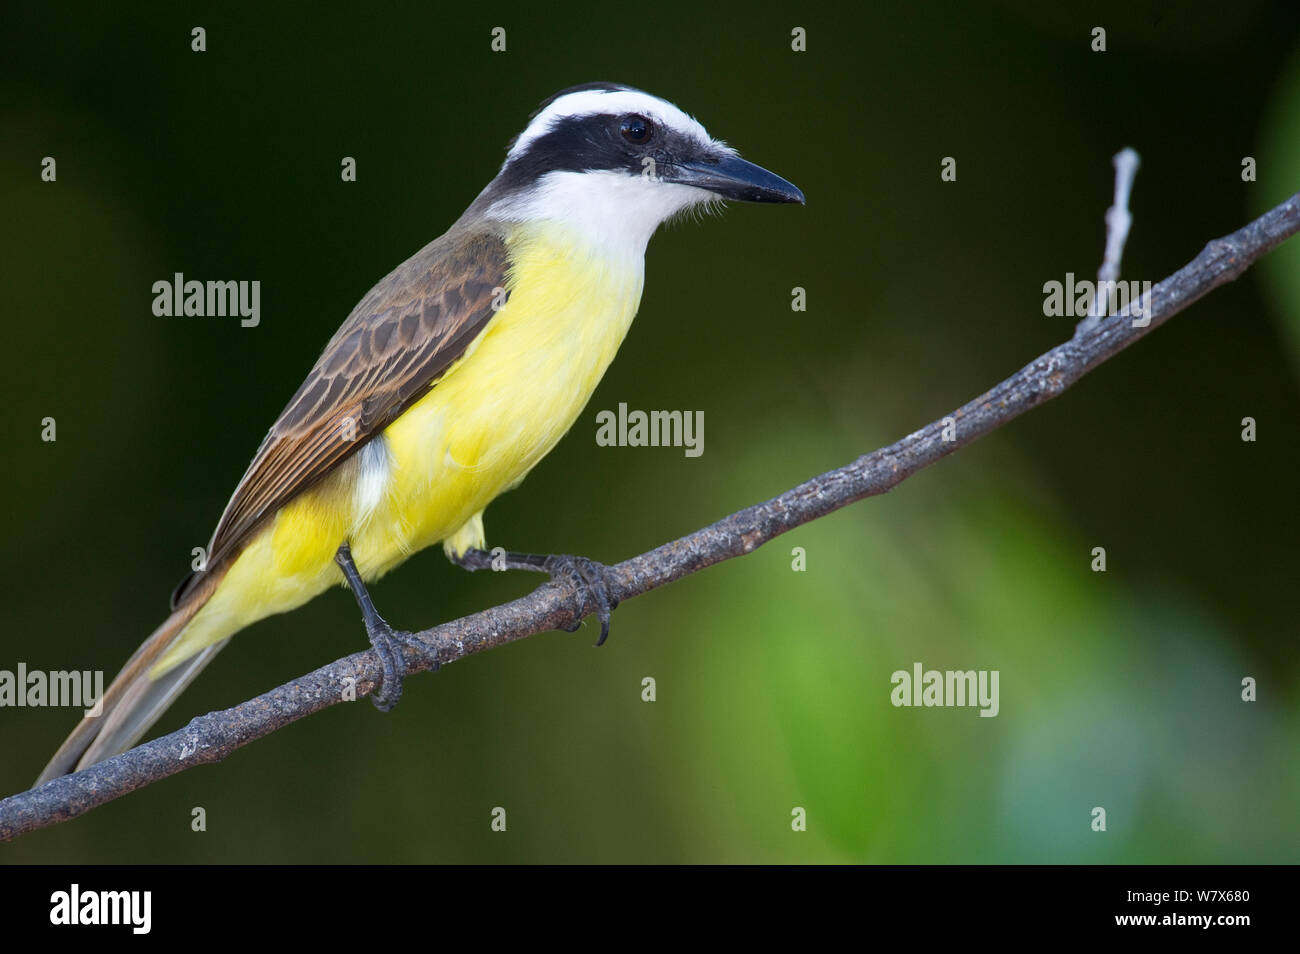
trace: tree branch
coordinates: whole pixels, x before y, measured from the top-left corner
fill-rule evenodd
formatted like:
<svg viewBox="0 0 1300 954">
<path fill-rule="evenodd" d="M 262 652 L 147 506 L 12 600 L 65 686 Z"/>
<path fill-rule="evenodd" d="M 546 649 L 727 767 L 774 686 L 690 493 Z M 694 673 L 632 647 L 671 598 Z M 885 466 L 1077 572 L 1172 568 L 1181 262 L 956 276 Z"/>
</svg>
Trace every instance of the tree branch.
<svg viewBox="0 0 1300 954">
<path fill-rule="evenodd" d="M 690 534 L 609 568 L 611 595 L 621 603 L 714 564 L 748 553 L 775 537 L 864 498 L 885 493 L 918 471 L 1062 393 L 1087 373 L 1217 287 L 1238 277 L 1256 260 L 1300 229 L 1300 192 L 1237 232 L 1208 243 L 1193 261 L 1155 286 L 1141 322 L 1124 313 L 1097 321 L 974 400 L 899 441 Z M 81 771 L 0 801 L 0 841 L 69 819 L 145 785 L 194 766 L 220 761 L 237 749 L 288 724 L 344 700 L 343 686 L 354 679 L 357 697 L 373 691 L 382 671 L 375 653 L 369 650 L 348 656 L 233 708 L 195 718 L 184 728 Z M 567 585 L 549 582 L 523 598 L 418 633 L 427 650 L 405 650 L 407 672 L 425 671 L 541 632 L 571 626 L 596 608 Z M 951 419 L 950 439 L 944 440 L 945 422 Z"/>
</svg>

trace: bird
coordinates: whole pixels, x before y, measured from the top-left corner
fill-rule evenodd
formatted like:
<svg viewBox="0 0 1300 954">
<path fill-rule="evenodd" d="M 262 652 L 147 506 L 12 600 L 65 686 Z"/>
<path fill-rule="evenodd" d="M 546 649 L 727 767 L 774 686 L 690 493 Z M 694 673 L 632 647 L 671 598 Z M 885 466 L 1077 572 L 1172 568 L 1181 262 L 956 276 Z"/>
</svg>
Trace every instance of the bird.
<svg viewBox="0 0 1300 954">
<path fill-rule="evenodd" d="M 292 611 L 336 584 L 352 589 L 383 672 L 371 701 L 386 711 L 401 697 L 402 643 L 412 637 L 391 627 L 377 611 L 366 587 L 414 553 L 440 541 L 449 560 L 467 569 L 526 569 L 568 580 L 588 593 L 606 639 L 612 606 L 603 565 L 584 557 L 487 550 L 483 511 L 499 494 L 515 488 L 575 423 L 628 332 L 643 293 L 645 249 L 658 226 L 673 218 L 730 201 L 804 204 L 804 193 L 784 179 L 746 160 L 673 103 L 623 83 L 598 82 L 569 87 L 543 101 L 508 147 L 501 169 L 451 227 L 379 281 L 351 311 L 265 437 L 216 525 L 203 565 L 175 588 L 168 617 L 138 648 L 100 698 L 99 714 L 83 719 L 46 766 L 37 783 L 87 767 L 132 747 L 235 633 L 271 615 Z"/>
</svg>

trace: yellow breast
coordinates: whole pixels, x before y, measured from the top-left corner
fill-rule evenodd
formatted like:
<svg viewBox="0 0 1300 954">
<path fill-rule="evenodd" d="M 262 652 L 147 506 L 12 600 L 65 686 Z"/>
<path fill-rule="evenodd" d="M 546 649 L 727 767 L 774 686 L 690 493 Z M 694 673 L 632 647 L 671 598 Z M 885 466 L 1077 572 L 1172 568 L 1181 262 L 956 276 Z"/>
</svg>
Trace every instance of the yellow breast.
<svg viewBox="0 0 1300 954">
<path fill-rule="evenodd" d="M 639 305 L 643 282 L 643 263 L 613 263 L 553 225 L 519 226 L 507 239 L 512 263 L 507 282 L 510 298 L 459 362 L 419 401 L 384 431 L 391 456 L 391 480 L 386 499 L 365 522 L 352 545 L 360 568 L 368 575 L 382 573 L 410 553 L 455 534 L 501 493 L 517 485 L 574 424 L 621 344 Z M 465 544 L 481 546 L 484 541 L 469 539 Z"/>
</svg>

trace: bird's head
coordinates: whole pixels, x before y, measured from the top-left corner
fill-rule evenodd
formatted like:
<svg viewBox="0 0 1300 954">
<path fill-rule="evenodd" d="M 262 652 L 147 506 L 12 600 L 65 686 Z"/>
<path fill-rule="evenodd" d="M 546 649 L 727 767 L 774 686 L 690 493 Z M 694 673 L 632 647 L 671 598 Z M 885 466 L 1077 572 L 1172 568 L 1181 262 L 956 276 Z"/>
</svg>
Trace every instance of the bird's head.
<svg viewBox="0 0 1300 954">
<path fill-rule="evenodd" d="M 511 144 L 502 170 L 480 197 L 487 218 L 511 221 L 546 220 L 569 224 L 582 235 L 613 250 L 614 245 L 639 255 L 658 224 L 692 207 L 722 200 L 775 203 L 804 203 L 803 193 L 790 182 L 740 157 L 735 149 L 710 136 L 701 124 L 671 103 L 640 90 L 612 83 L 593 83 L 562 90 L 543 103 Z"/>
</svg>

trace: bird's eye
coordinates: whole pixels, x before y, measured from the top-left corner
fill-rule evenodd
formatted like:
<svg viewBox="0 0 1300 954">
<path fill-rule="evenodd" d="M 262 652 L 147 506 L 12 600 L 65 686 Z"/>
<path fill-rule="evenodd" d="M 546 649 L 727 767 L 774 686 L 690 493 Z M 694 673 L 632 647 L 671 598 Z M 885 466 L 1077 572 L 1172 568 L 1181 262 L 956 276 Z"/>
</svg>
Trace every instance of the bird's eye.
<svg viewBox="0 0 1300 954">
<path fill-rule="evenodd" d="M 628 115 L 622 119 L 620 126 L 620 132 L 624 139 L 635 145 L 643 145 L 651 138 L 654 128 L 651 122 L 641 115 Z"/>
</svg>

